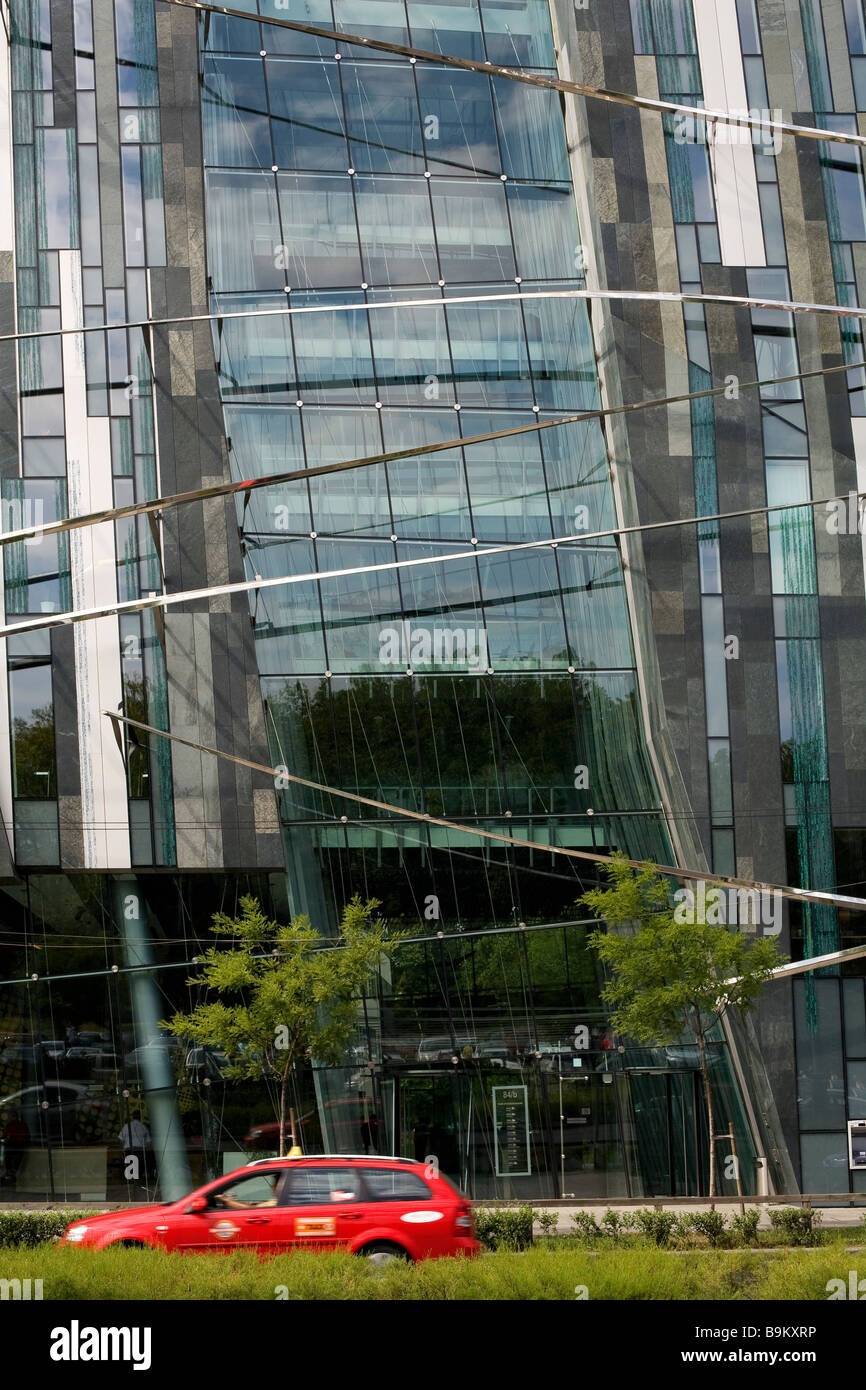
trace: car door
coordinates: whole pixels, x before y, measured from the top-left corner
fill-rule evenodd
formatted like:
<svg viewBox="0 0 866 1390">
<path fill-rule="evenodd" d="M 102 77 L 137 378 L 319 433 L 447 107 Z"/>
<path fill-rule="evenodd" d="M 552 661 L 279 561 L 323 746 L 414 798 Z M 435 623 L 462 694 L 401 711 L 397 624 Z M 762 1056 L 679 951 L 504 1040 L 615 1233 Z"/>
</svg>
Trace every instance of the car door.
<svg viewBox="0 0 866 1390">
<path fill-rule="evenodd" d="M 450 1212 L 441 1202 L 437 1201 L 431 1188 L 418 1173 L 401 1168 L 378 1166 L 365 1168 L 363 1175 L 365 1221 L 369 1228 L 387 1232 L 395 1242 L 409 1245 L 413 1253 L 421 1255 L 438 1253 L 444 1237 L 450 1230 Z"/>
<path fill-rule="evenodd" d="M 173 1249 L 197 1252 L 206 1251 L 226 1251 L 234 1248 L 255 1249 L 262 1253 L 273 1253 L 289 1243 L 286 1227 L 287 1212 L 279 1203 L 285 1175 L 283 1171 L 250 1173 L 228 1181 L 208 1194 L 208 1206 L 203 1212 L 185 1213 L 172 1218 L 165 1242 Z"/>
<path fill-rule="evenodd" d="M 292 1243 L 295 1248 L 310 1248 L 320 1250 L 331 1250 L 350 1244 L 356 1227 L 362 1220 L 361 1195 L 358 1169 L 348 1164 L 330 1164 L 326 1166 L 299 1166 L 292 1169 L 286 1202 L 292 1225 Z"/>
</svg>

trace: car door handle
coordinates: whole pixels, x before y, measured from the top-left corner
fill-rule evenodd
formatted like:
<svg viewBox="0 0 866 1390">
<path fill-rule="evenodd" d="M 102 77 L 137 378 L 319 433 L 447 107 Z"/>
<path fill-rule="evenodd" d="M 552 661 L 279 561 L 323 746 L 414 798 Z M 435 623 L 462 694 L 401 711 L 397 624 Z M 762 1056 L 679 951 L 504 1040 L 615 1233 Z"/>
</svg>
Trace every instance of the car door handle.
<svg viewBox="0 0 866 1390">
<path fill-rule="evenodd" d="M 247 1224 L 251 1225 L 256 1224 L 269 1224 L 270 1218 L 262 1216 L 249 1216 Z"/>
<path fill-rule="evenodd" d="M 344 1212 L 340 1214 L 345 1218 L 343 1219 L 352 1220 L 361 1219 L 363 1213 L 359 1212 Z"/>
</svg>

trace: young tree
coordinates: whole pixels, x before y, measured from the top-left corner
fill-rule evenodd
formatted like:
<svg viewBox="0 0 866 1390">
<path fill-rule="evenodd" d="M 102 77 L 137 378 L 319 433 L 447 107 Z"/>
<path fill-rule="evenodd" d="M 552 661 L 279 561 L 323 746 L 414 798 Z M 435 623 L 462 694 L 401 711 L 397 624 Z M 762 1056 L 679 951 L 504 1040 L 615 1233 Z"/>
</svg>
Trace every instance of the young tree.
<svg viewBox="0 0 866 1390">
<path fill-rule="evenodd" d="M 295 1061 L 309 1054 L 329 1066 L 339 1063 L 357 1022 L 359 999 L 376 965 L 390 953 L 397 938 L 385 936 L 385 922 L 375 914 L 379 901 L 363 903 L 357 895 L 344 909 L 337 937 L 323 940 L 302 915 L 285 925 L 269 920 L 253 897 L 242 897 L 240 917 L 215 914 L 212 931 L 220 937 L 236 938 L 234 948 L 211 947 L 203 954 L 203 971 L 187 983 L 208 988 L 220 998 L 198 1004 L 188 1015 L 180 1012 L 162 1026 L 180 1038 L 223 1050 L 230 1062 L 227 1073 L 233 1080 L 275 1078 L 280 1088 L 279 1155 L 286 1151 L 288 1081 Z"/>
<path fill-rule="evenodd" d="M 713 1108 L 707 1052 L 707 1034 L 728 1009 L 745 1012 L 752 1008 L 771 971 L 784 961 L 773 938 L 748 936 L 735 928 L 698 921 L 678 921 L 668 880 L 646 865 L 636 872 L 621 854 L 603 867 L 613 886 L 590 890 L 579 899 L 614 930 L 597 930 L 587 939 L 611 974 L 600 995 L 611 1010 L 610 1019 L 615 1031 L 651 1046 L 674 1043 L 690 1026 L 697 1041 L 710 1136 L 709 1196 L 715 1196 L 715 1144 Z M 708 904 L 715 900 L 708 890 Z"/>
</svg>

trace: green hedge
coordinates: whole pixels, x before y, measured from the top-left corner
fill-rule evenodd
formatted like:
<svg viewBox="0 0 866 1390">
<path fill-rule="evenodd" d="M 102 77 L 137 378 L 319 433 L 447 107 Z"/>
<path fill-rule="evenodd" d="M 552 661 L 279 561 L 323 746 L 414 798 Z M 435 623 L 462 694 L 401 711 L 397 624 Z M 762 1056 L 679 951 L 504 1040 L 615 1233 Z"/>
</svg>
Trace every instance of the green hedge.
<svg viewBox="0 0 866 1390">
<path fill-rule="evenodd" d="M 16 1210 L 0 1211 L 0 1248 L 17 1247 L 30 1248 L 53 1242 L 62 1235 L 68 1225 L 77 1220 L 82 1220 L 99 1213 L 95 1210 L 89 1211 L 62 1210 L 38 1211 Z"/>
<path fill-rule="evenodd" d="M 533 1244 L 533 1209 L 527 1206 L 513 1208 L 475 1208 L 476 1237 L 487 1249 L 519 1251 L 527 1249 Z"/>
</svg>

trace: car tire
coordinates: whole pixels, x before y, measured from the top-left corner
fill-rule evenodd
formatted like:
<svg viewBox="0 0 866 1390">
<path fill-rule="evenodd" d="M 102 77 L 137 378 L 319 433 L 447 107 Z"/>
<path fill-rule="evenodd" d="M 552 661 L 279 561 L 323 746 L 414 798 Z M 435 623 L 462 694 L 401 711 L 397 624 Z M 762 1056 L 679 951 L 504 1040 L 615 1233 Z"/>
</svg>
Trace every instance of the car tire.
<svg viewBox="0 0 866 1390">
<path fill-rule="evenodd" d="M 368 1259 L 376 1268 L 383 1268 L 397 1261 L 408 1263 L 412 1261 L 406 1250 L 398 1244 L 386 1241 L 376 1241 L 362 1248 L 357 1253 Z"/>
<path fill-rule="evenodd" d="M 122 1240 L 113 1242 L 104 1248 L 118 1248 L 142 1250 L 146 1250 L 152 1248 L 144 1242 L 133 1240 Z"/>
</svg>

